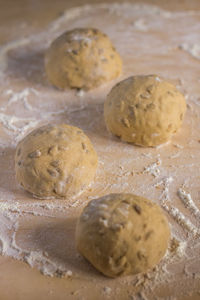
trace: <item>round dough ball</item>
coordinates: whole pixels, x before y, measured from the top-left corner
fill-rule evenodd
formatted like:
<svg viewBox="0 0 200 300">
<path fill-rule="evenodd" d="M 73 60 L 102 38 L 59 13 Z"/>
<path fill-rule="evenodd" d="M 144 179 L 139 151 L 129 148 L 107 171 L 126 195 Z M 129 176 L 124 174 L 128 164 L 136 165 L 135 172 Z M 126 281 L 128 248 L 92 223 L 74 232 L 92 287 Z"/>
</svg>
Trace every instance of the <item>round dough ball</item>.
<svg viewBox="0 0 200 300">
<path fill-rule="evenodd" d="M 43 126 L 33 131 L 24 138 L 17 146 L 15 160 L 16 180 L 22 185 L 24 189 L 28 191 L 38 198 L 46 199 L 57 198 L 65 198 L 73 196 L 83 191 L 92 181 L 96 171 L 98 159 L 95 151 L 88 137 L 84 134 L 82 130 L 76 127 L 71 126 L 64 124 L 59 125 L 49 125 Z"/>
<path fill-rule="evenodd" d="M 121 140 L 143 146 L 156 146 L 168 141 L 171 137 L 180 127 L 186 110 L 186 103 L 183 95 L 178 91 L 174 85 L 162 79 L 155 75 L 149 75 L 147 76 L 132 76 L 120 82 L 112 88 L 105 102 L 104 109 L 104 116 L 107 128 L 115 135 L 121 138 Z"/>
<path fill-rule="evenodd" d="M 91 201 L 84 209 L 78 221 L 76 229 L 76 242 L 78 251 L 94 266 L 105 275 L 111 277 L 115 277 L 121 275 L 135 274 L 146 271 L 156 265 L 161 259 L 165 253 L 167 248 L 170 236 L 170 232 L 167 220 L 161 210 L 159 206 L 153 203 L 149 200 L 132 194 L 110 194 L 98 199 Z"/>
<path fill-rule="evenodd" d="M 75 88 L 90 89 L 98 86 L 107 81 L 114 79 L 120 75 L 122 67 L 122 62 L 120 56 L 119 56 L 107 35 L 96 29 L 88 28 L 78 28 L 64 33 L 55 40 L 51 45 L 46 54 L 45 61 L 46 74 L 50 82 L 57 87 L 63 89 L 67 87 Z"/>
</svg>

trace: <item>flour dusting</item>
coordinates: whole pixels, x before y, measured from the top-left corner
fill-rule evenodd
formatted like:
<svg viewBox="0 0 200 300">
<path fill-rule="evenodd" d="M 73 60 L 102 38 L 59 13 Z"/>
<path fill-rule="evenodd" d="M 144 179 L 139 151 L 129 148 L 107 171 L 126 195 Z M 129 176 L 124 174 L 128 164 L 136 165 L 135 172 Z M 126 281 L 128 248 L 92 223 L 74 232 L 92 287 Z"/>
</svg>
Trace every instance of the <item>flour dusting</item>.
<svg viewBox="0 0 200 300">
<path fill-rule="evenodd" d="M 158 177 L 160 174 L 160 170 L 159 166 L 160 166 L 162 162 L 160 158 L 158 158 L 157 161 L 144 168 L 144 172 L 142 173 L 148 173 L 154 176 L 154 177 Z"/>
<path fill-rule="evenodd" d="M 186 295 L 188 286 L 182 287 L 180 282 L 197 282 L 189 268 L 190 260 L 187 250 L 191 252 L 189 256 L 196 259 L 200 246 L 197 242 L 200 232 L 199 210 L 198 187 L 199 166 L 197 162 L 199 155 L 199 97 L 200 93 L 196 59 L 200 59 L 200 47 L 195 32 L 200 31 L 200 27 L 195 18 L 200 15 L 198 11 L 182 11 L 170 12 L 153 5 L 124 3 L 106 3 L 73 8 L 64 12 L 43 31 L 39 33 L 30 33 L 29 37 L 13 41 L 0 47 L 0 88 L 1 96 L 0 119 L 1 146 L 0 159 L 0 254 L 26 262 L 47 276 L 64 276 L 71 280 L 76 276 L 91 284 L 94 288 L 98 286 L 104 297 L 117 297 L 117 289 L 113 288 L 112 282 L 99 278 L 77 254 L 74 244 L 74 233 L 76 221 L 83 207 L 92 199 L 114 192 L 134 193 L 152 199 L 163 208 L 170 223 L 172 234 L 171 244 L 167 253 L 160 264 L 146 274 L 123 279 L 115 279 L 116 284 L 122 289 L 128 290 L 132 287 L 141 289 L 141 294 L 133 295 L 132 299 L 143 299 L 154 296 L 154 290 L 169 283 L 174 288 L 181 287 L 182 295 Z M 14 167 L 15 146 L 31 129 L 50 122 L 57 123 L 68 123 L 82 128 L 91 139 L 97 151 L 100 161 L 95 180 L 85 193 L 81 193 L 74 198 L 61 201 L 56 199 L 39 200 L 20 189 L 15 180 Z M 176 79 L 182 89 L 186 83 L 188 97 L 187 102 L 188 109 L 182 130 L 173 137 L 172 143 L 167 143 L 165 147 L 143 148 L 124 143 L 113 137 L 107 132 L 103 119 L 103 105 L 107 94 L 115 83 L 134 74 L 146 74 L 158 74 L 157 81 L 161 78 Z M 71 90 L 60 91 L 54 88 L 47 82 L 43 68 L 43 56 L 49 44 L 67 28 L 90 27 L 95 21 L 95 26 L 107 34 L 124 60 L 124 69 L 122 77 L 93 91 Z M 185 58 L 189 68 L 184 73 L 182 62 Z M 174 263 L 178 266 L 177 270 L 186 268 L 187 272 L 177 273 Z M 185 189 L 184 181 L 188 181 L 190 192 Z M 74 40 L 81 40 L 81 36 L 74 36 Z M 104 226 L 108 223 L 103 220 Z"/>
<path fill-rule="evenodd" d="M 178 47 L 181 49 L 187 52 L 192 56 L 197 59 L 200 59 L 200 44 L 190 44 L 192 45 L 185 43 L 183 44 L 182 44 Z"/>
<path fill-rule="evenodd" d="M 6 105 L 0 109 L 1 111 L 5 111 L 8 107 L 10 105 L 16 102 L 18 102 L 22 101 L 24 106 L 27 110 L 33 110 L 33 108 L 29 102 L 28 103 L 28 98 L 31 93 L 35 94 L 37 97 L 39 94 L 36 89 L 30 88 L 25 88 L 25 89 L 17 93 L 10 89 L 5 91 L 5 95 L 6 95 L 10 96 L 8 101 Z"/>
<path fill-rule="evenodd" d="M 200 216 L 200 211 L 195 204 L 189 192 L 188 194 L 183 188 L 179 188 L 177 193 L 179 197 L 183 202 L 186 207 L 193 213 L 197 216 Z"/>
</svg>

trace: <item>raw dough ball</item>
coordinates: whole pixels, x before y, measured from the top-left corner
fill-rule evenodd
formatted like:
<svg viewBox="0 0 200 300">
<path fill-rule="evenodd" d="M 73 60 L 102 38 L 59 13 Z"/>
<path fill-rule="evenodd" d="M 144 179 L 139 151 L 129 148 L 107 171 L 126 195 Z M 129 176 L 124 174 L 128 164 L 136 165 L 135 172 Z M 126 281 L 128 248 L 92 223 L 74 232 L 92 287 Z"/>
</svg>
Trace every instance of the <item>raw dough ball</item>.
<svg viewBox="0 0 200 300">
<path fill-rule="evenodd" d="M 47 76 L 50 82 L 57 87 L 63 89 L 67 87 L 76 88 L 90 89 L 98 86 L 105 82 L 118 77 L 121 72 L 122 66 L 121 58 L 113 46 L 108 36 L 96 29 L 80 28 L 79 28 L 66 32 L 57 38 L 51 45 L 46 54 L 45 63 Z"/>
<path fill-rule="evenodd" d="M 78 251 L 96 267 L 101 272 L 105 275 L 111 277 L 115 277 L 120 275 L 135 274 L 146 271 L 158 263 L 164 255 L 167 248 L 170 236 L 170 232 L 167 220 L 161 210 L 159 206 L 144 198 L 130 194 L 111 194 L 101 198 L 91 201 L 84 209 L 78 221 L 76 231 L 76 241 Z"/>
<path fill-rule="evenodd" d="M 64 124 L 59 125 L 49 125 L 43 126 L 33 131 L 24 138 L 18 145 L 16 150 L 15 161 L 16 179 L 25 189 L 37 197 L 45 199 L 56 198 L 64 198 L 69 197 L 81 192 L 90 184 L 94 177 L 97 166 L 97 155 L 88 137 L 78 128 Z"/>
<path fill-rule="evenodd" d="M 167 142 L 176 131 L 178 130 L 182 123 L 186 108 L 186 103 L 183 95 L 177 90 L 175 86 L 155 75 L 150 75 L 146 76 L 134 76 L 126 79 L 114 86 L 108 96 L 104 106 L 104 116 L 107 127 L 113 134 L 119 137 L 124 141 L 136 144 L 142 146 L 155 146 Z"/>
</svg>

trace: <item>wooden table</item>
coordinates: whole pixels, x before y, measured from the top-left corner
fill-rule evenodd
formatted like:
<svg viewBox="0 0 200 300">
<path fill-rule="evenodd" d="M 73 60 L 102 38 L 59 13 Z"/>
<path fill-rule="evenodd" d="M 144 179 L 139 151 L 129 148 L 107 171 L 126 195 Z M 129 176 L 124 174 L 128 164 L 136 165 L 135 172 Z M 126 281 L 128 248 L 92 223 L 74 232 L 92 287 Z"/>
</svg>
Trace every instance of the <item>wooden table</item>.
<svg viewBox="0 0 200 300">
<path fill-rule="evenodd" d="M 36 251 L 43 250 L 56 255 L 64 259 L 69 255 L 69 265 L 71 264 L 73 271 L 73 276 L 69 275 L 63 278 L 44 276 L 36 268 L 32 268 L 26 263 L 7 256 L 0 256 L 0 300 L 33 300 L 37 299 L 46 300 L 83 299 L 87 300 L 110 299 L 116 300 L 137 299 L 159 299 L 196 300 L 200 299 L 200 281 L 199 270 L 194 268 L 193 274 L 194 278 L 190 276 L 187 283 L 183 279 L 183 287 L 188 284 L 188 292 L 185 296 L 181 294 L 181 285 L 174 287 L 172 283 L 162 285 L 151 295 L 146 296 L 141 292 L 143 287 L 142 283 L 137 284 L 131 279 L 110 280 L 97 273 L 90 265 L 75 254 L 73 238 L 77 215 L 81 212 L 79 207 L 71 207 L 63 211 L 58 211 L 57 220 L 50 209 L 50 216 L 39 218 L 38 224 L 32 211 L 20 220 L 20 229 L 16 238 L 29 248 L 33 240 L 32 248 Z M 76 114 L 76 108 L 83 104 L 74 92 L 67 92 L 69 97 L 74 98 L 75 110 L 58 116 L 49 114 L 50 121 L 65 121 L 66 115 L 68 122 L 83 128 L 92 140 L 97 149 L 100 160 L 100 170 L 97 176 L 97 185 L 85 194 L 80 201 L 86 202 L 93 198 L 113 191 L 115 183 L 120 181 L 119 190 L 130 191 L 127 186 L 116 174 L 126 176 L 123 172 L 129 164 L 121 159 L 126 150 L 127 158 L 131 158 L 133 146 L 124 144 L 110 136 L 106 131 L 102 118 L 102 108 L 103 98 L 114 83 L 112 82 L 105 87 L 89 94 L 89 98 L 86 108 Z M 1 0 L 0 19 L 0 44 L 4 46 L 14 40 L 21 40 L 28 37 L 30 32 L 37 37 L 38 33 L 47 30 L 48 24 L 60 16 L 67 9 L 86 4 L 95 4 L 102 3 L 102 1 L 73 0 L 73 2 L 64 0 L 31 0 L 5 1 Z M 190 128 L 192 117 L 196 125 L 199 120 L 199 109 L 197 104 L 191 101 L 183 128 L 168 148 L 152 149 L 134 148 L 134 159 L 133 178 L 124 179 L 131 184 L 134 179 L 134 191 L 142 193 L 140 189 L 141 181 L 145 180 L 147 187 L 154 178 L 150 174 L 139 177 L 144 167 L 155 161 L 158 157 L 162 157 L 164 168 L 170 168 L 172 156 L 177 156 L 179 151 L 183 161 L 177 162 L 177 169 L 189 156 L 198 167 L 199 161 L 198 153 L 199 149 L 198 143 L 189 146 L 191 130 Z M 25 57 L 16 51 L 11 51 L 10 58 L 9 82 L 5 82 L 5 87 L 2 80 L 0 88 L 2 97 L 0 100 L 3 107 L 7 105 L 5 101 L 11 98 L 13 92 L 8 93 L 9 84 L 13 84 L 13 91 L 19 92 L 26 88 L 33 89 L 28 91 L 32 106 L 37 105 L 37 95 L 30 95 L 37 86 L 39 91 L 53 98 L 49 105 L 55 109 L 53 100 L 58 99 L 59 106 L 63 104 L 63 93 L 59 92 L 46 83 L 43 73 L 41 76 L 43 55 Z M 1 202 L 5 202 L 9 198 L 25 204 L 39 201 L 34 200 L 16 185 L 14 177 L 14 168 L 13 164 L 14 148 L 13 136 L 6 133 L 1 122 L 0 132 L 1 136 L 0 178 Z M 178 77 L 176 78 L 174 71 L 177 66 L 170 66 L 168 77 L 173 77 L 174 83 L 181 86 L 182 90 L 187 89 L 187 79 L 190 73 L 194 80 L 200 79 L 199 62 L 185 53 L 180 53 L 183 65 L 179 61 L 178 66 L 179 73 L 189 72 L 181 84 Z M 200 12 L 200 2 L 196 0 L 161 1 L 157 0 L 149 0 L 145 1 L 130 1 L 130 3 L 143 3 L 156 5 L 170 11 L 191 10 Z M 189 176 L 195 173 L 194 188 L 194 200 L 199 209 L 199 173 L 190 169 Z M 103 177 L 103 164 L 113 160 L 113 153 L 108 146 L 118 147 L 119 151 L 115 157 L 116 165 L 111 169 L 105 169 L 106 177 Z M 135 73 L 148 72 L 152 66 L 148 61 L 141 66 L 135 58 Z M 180 180 L 176 178 L 176 182 L 171 194 L 176 197 L 177 189 L 184 181 L 183 173 L 188 170 L 184 167 Z M 131 69 L 128 65 L 130 59 L 125 57 L 124 61 L 125 67 L 124 75 L 131 75 Z M 36 70 L 27 76 L 29 60 L 32 65 L 36 64 Z M 184 263 L 173 267 L 181 269 L 176 273 L 182 279 Z M 12 105 L 7 109 L 10 114 L 20 111 L 20 107 L 14 107 L 12 112 Z M 200 93 L 198 86 L 194 84 L 188 92 Z M 92 130 L 91 121 L 91 115 L 97 119 L 97 123 Z M 112 184 L 106 190 L 101 191 L 102 184 L 109 185 L 111 177 Z M 52 235 L 60 249 L 61 245 L 66 248 L 55 250 L 55 244 L 51 239 Z M 199 138 L 196 128 L 193 137 L 196 142 Z M 158 197 L 160 193 L 154 192 L 148 198 Z M 169 215 L 169 219 L 173 226 L 175 221 Z M 183 206 L 177 201 L 177 208 Z M 195 254 L 198 259 L 197 263 L 199 267 L 199 255 Z M 103 1 L 108 4 L 116 1 Z M 183 213 L 189 214 L 183 207 Z M 3 94 L 6 86 L 7 95 Z M 10 145 L 5 147 L 7 140 Z M 163 189 L 162 183 L 158 188 Z M 99 98 L 92 103 L 95 97 Z M 198 219 L 195 224 L 199 226 Z M 162 73 L 162 65 L 159 72 Z M 175 55 L 174 59 L 180 57 Z M 22 100 L 26 99 L 22 95 Z M 39 119 L 39 114 L 35 116 Z M 37 245 L 36 241 L 41 241 Z M 69 249 L 65 246 L 69 244 Z"/>
</svg>

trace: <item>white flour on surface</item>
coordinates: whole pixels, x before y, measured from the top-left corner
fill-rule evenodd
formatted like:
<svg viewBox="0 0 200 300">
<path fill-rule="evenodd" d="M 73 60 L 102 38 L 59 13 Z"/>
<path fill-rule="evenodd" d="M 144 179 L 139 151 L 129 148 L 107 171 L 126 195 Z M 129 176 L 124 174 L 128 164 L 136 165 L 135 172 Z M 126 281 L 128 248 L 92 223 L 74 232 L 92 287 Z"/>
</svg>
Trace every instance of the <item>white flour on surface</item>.
<svg viewBox="0 0 200 300">
<path fill-rule="evenodd" d="M 200 216 L 200 211 L 196 205 L 195 204 L 189 192 L 188 194 L 183 188 L 179 188 L 177 193 L 179 197 L 187 208 L 195 215 L 198 216 Z"/>
<path fill-rule="evenodd" d="M 6 110 L 7 107 L 12 104 L 16 102 L 18 102 L 22 101 L 23 104 L 26 109 L 31 110 L 33 109 L 31 105 L 28 101 L 28 98 L 31 93 L 36 94 L 34 95 L 39 96 L 37 90 L 36 90 L 32 88 L 25 88 L 25 89 L 19 92 L 14 92 L 14 91 L 10 89 L 5 91 L 5 95 L 6 95 L 10 96 L 8 102 L 7 102 L 5 107 L 1 107 L 0 111 L 1 110 L 2 111 Z"/>
<path fill-rule="evenodd" d="M 169 176 L 170 177 L 166 177 L 157 183 L 153 185 L 157 188 L 162 187 L 163 187 L 163 190 L 161 194 L 160 199 L 163 202 L 167 201 L 165 200 L 170 200 L 169 191 L 170 184 L 174 181 L 173 177 Z"/>
<path fill-rule="evenodd" d="M 182 44 L 178 47 L 181 49 L 187 52 L 195 58 L 200 59 L 200 44 L 192 44 L 192 45 L 184 43 L 185 44 Z"/>
<path fill-rule="evenodd" d="M 22 134 L 28 130 L 30 128 L 31 128 L 35 127 L 38 123 L 39 121 L 35 119 L 27 118 L 22 118 L 16 117 L 13 115 L 9 115 L 2 113 L 0 113 L 0 121 L 6 129 L 16 132 L 20 132 Z M 23 124 L 25 123 L 27 125 L 23 125 L 18 127 L 17 124 L 20 123 L 18 124 Z"/>
<path fill-rule="evenodd" d="M 41 32 L 9 43 L 0 48 L 0 90 L 1 94 L 0 119 L 0 133 L 2 137 L 0 144 L 0 249 L 2 255 L 25 261 L 32 267 L 36 267 L 45 275 L 51 276 L 82 277 L 87 281 L 94 282 L 94 286 L 102 283 L 102 294 L 110 298 L 114 292 L 111 281 L 103 283 L 78 256 L 73 245 L 75 220 L 71 220 L 73 215 L 76 220 L 83 206 L 90 200 L 112 192 L 121 192 L 134 193 L 151 199 L 162 206 L 170 222 L 172 237 L 176 245 L 174 252 L 169 249 L 167 254 L 155 269 L 138 277 L 116 280 L 120 287 L 129 287 L 134 284 L 144 289 L 139 299 L 155 299 L 153 290 L 168 283 L 176 286 L 191 279 L 195 283 L 187 251 L 191 252 L 190 257 L 196 258 L 200 245 L 196 242 L 200 234 L 199 201 L 196 196 L 199 192 L 198 178 L 199 174 L 199 161 L 195 160 L 199 155 L 199 132 L 200 128 L 199 115 L 199 67 L 194 57 L 199 59 L 198 34 L 200 27 L 196 22 L 200 12 L 169 12 L 152 5 L 124 3 L 88 5 L 71 9 L 65 12 Z M 100 161 L 95 181 L 87 191 L 73 199 L 64 201 L 47 199 L 42 201 L 35 199 L 16 185 L 14 174 L 14 155 L 16 143 L 20 140 L 32 129 L 49 122 L 60 123 L 66 122 L 82 128 L 91 139 L 97 151 Z M 172 142 L 157 148 L 143 148 L 124 143 L 107 132 L 103 119 L 103 102 L 113 84 L 133 74 L 157 74 L 180 83 L 181 88 L 187 88 L 189 96 L 187 100 L 188 109 L 182 130 L 174 137 Z M 52 87 L 45 78 L 43 62 L 46 49 L 53 39 L 66 30 L 78 27 L 88 27 L 95 22 L 96 27 L 108 34 L 122 57 L 124 65 L 123 75 L 116 80 L 92 91 L 72 90 L 60 91 Z M 178 268 L 185 266 L 187 273 L 178 274 L 172 263 L 177 263 Z M 184 183 L 187 178 L 191 194 L 185 190 Z M 187 291 L 188 285 L 182 289 L 183 296 Z M 183 61 L 187 68 L 187 72 L 183 71 Z M 81 271 L 81 266 L 89 271 Z M 186 57 L 185 51 L 191 54 Z M 81 36 L 73 36 L 78 40 Z"/>
<path fill-rule="evenodd" d="M 146 24 L 144 19 L 137 19 L 137 20 L 133 22 L 133 24 L 134 28 L 135 28 L 140 31 L 145 32 L 148 30 L 147 24 Z"/>
<path fill-rule="evenodd" d="M 195 236 L 200 234 L 200 230 L 198 230 L 198 228 L 191 223 L 189 219 L 182 214 L 178 208 L 174 207 L 169 207 L 165 204 L 162 204 L 163 208 L 173 217 L 178 224 L 182 226 L 182 228 L 190 232 Z"/>
<path fill-rule="evenodd" d="M 142 173 L 148 173 L 154 176 L 154 177 L 158 177 L 160 174 L 160 170 L 159 166 L 160 166 L 162 162 L 160 158 L 158 158 L 157 161 L 144 168 L 144 172 Z"/>
</svg>

